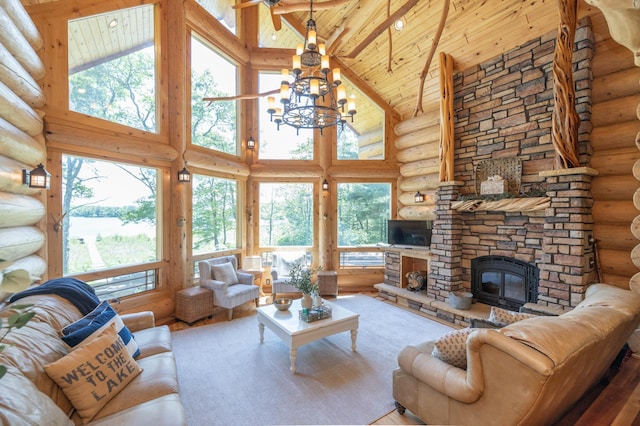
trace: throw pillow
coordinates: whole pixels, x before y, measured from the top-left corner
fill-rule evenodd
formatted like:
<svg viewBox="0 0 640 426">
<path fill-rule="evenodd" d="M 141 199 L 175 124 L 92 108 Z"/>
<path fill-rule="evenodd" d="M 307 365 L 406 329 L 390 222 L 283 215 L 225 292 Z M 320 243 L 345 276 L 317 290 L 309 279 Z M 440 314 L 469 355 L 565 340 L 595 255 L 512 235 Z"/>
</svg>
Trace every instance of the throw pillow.
<svg viewBox="0 0 640 426">
<path fill-rule="evenodd" d="M 213 277 L 215 280 L 220 281 L 226 283 L 230 285 L 237 284 L 238 280 L 237 274 L 231 262 L 227 262 L 222 264 L 212 265 Z"/>
<path fill-rule="evenodd" d="M 503 324 L 496 323 L 485 319 L 474 318 L 470 318 L 470 328 L 485 328 L 498 329 L 503 327 Z"/>
<path fill-rule="evenodd" d="M 467 365 L 466 348 L 466 341 L 469 334 L 474 330 L 470 328 L 465 328 L 446 333 L 437 340 L 432 351 L 432 356 L 433 356 L 449 364 L 462 369 L 466 369 Z"/>
<path fill-rule="evenodd" d="M 496 307 L 491 307 L 491 313 L 490 311 L 489 321 L 500 324 L 505 325 L 511 324 L 521 320 L 531 318 L 535 318 L 536 315 L 525 313 L 511 311 Z"/>
<path fill-rule="evenodd" d="M 43 366 L 46 372 L 60 387 L 77 411 L 84 424 L 88 423 L 112 398 L 125 388 L 127 384 L 137 376 L 142 370 L 126 349 L 124 344 L 117 333 L 114 324 L 111 324 L 93 339 L 84 341 L 71 352 L 53 363 Z"/>
<path fill-rule="evenodd" d="M 103 301 L 91 312 L 84 317 L 73 323 L 65 327 L 62 331 L 62 340 L 70 346 L 75 347 L 86 339 L 96 335 L 107 327 L 112 323 L 116 324 L 116 329 L 130 354 L 135 358 L 140 355 L 140 350 L 130 331 L 124 324 L 121 318 L 109 304 L 107 301 Z"/>
</svg>

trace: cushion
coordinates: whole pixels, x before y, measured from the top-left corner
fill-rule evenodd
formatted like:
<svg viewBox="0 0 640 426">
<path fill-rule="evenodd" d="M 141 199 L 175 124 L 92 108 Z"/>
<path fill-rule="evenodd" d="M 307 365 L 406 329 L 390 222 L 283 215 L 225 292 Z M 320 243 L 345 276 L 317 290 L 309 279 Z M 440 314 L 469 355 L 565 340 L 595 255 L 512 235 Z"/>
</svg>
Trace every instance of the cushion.
<svg viewBox="0 0 640 426">
<path fill-rule="evenodd" d="M 58 384 L 77 411 L 84 424 L 88 423 L 112 398 L 125 388 L 127 384 L 142 372 L 139 366 L 129 353 L 116 331 L 116 326 L 112 323 L 98 334 L 95 338 L 87 339 L 68 354 L 53 363 L 44 366 L 46 373 Z"/>
<path fill-rule="evenodd" d="M 534 318 L 538 316 L 536 315 L 525 313 L 511 311 L 496 307 L 492 306 L 489 318 L 489 321 L 500 324 L 505 325 L 512 324 L 518 321 L 525 319 Z"/>
<path fill-rule="evenodd" d="M 501 328 L 505 325 L 503 324 L 497 323 L 484 319 L 475 318 L 471 318 L 470 321 L 470 328 L 486 328 L 497 329 Z"/>
<path fill-rule="evenodd" d="M 466 342 L 468 335 L 475 329 L 465 328 L 446 333 L 435 342 L 431 355 L 449 364 L 459 368 L 466 369 L 467 365 L 466 348 Z"/>
<path fill-rule="evenodd" d="M 62 340 L 70 346 L 75 347 L 83 341 L 93 335 L 96 335 L 112 323 L 116 324 L 116 329 L 125 344 L 128 351 L 134 358 L 138 357 L 140 353 L 139 348 L 130 331 L 124 324 L 121 318 L 109 304 L 107 301 L 103 301 L 92 311 L 84 317 L 62 329 Z"/>
<path fill-rule="evenodd" d="M 227 262 L 220 264 L 212 265 L 213 277 L 215 280 L 220 281 L 231 285 L 239 283 L 238 279 L 237 274 L 233 265 L 231 262 Z"/>
</svg>

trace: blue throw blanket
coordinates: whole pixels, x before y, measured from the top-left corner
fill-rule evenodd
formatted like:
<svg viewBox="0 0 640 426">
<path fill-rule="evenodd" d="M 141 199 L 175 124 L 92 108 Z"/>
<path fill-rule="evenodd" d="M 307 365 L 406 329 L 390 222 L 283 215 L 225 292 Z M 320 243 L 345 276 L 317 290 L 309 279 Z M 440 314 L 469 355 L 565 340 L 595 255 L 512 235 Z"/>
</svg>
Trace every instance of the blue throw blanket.
<svg viewBox="0 0 640 426">
<path fill-rule="evenodd" d="M 48 281 L 36 287 L 33 287 L 13 295 L 8 301 L 14 302 L 25 297 L 41 294 L 53 294 L 65 298 L 80 310 L 83 315 L 86 315 L 98 306 L 100 302 L 93 288 L 84 282 L 74 278 L 56 278 Z"/>
</svg>

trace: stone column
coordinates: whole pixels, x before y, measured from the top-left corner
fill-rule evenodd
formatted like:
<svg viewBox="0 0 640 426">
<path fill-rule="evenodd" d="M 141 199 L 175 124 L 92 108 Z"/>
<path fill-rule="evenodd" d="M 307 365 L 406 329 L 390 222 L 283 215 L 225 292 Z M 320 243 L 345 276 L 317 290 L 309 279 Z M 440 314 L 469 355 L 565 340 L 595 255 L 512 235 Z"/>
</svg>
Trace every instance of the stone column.
<svg viewBox="0 0 640 426">
<path fill-rule="evenodd" d="M 585 167 L 575 168 L 543 172 L 539 174 L 546 178 L 547 194 L 551 199 L 551 205 L 545 212 L 543 247 L 543 255 L 538 266 L 540 270 L 538 298 L 538 303 L 550 306 L 559 306 L 565 309 L 574 307 L 584 299 L 584 293 L 587 285 L 595 281 L 595 261 L 592 242 L 594 227 L 592 212 L 593 200 L 590 190 L 593 176 L 597 176 L 597 170 Z"/>
<path fill-rule="evenodd" d="M 464 289 L 462 262 L 462 224 L 459 212 L 451 209 L 452 202 L 458 200 L 459 190 L 464 184 L 462 181 L 441 182 L 436 193 L 436 199 L 435 212 L 436 218 L 433 225 L 433 232 L 430 249 L 432 256 L 429 262 L 429 273 L 427 291 L 428 296 L 441 301 L 447 301 L 449 291 L 459 291 Z"/>
</svg>

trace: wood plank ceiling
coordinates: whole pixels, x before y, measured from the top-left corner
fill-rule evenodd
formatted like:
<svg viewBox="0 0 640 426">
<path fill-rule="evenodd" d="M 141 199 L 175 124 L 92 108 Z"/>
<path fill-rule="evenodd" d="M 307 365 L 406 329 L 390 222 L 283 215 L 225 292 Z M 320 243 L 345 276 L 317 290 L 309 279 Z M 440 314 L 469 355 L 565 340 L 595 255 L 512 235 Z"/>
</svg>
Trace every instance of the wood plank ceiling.
<svg viewBox="0 0 640 426">
<path fill-rule="evenodd" d="M 314 12 L 319 38 L 332 42 L 328 47 L 333 56 L 357 75 L 404 120 L 414 115 L 419 86 L 419 77 L 425 65 L 441 15 L 445 1 L 449 1 L 450 6 L 445 26 L 425 82 L 423 106 L 425 110 L 434 108 L 439 100 L 438 57 L 437 52 L 446 52 L 454 57 L 454 72 L 463 71 L 543 34 L 556 30 L 558 21 L 557 0 L 390 0 L 389 14 L 393 14 L 404 6 L 414 4 L 403 16 L 404 24 L 403 31 L 384 30 L 377 37 L 371 36 L 388 18 L 387 1 L 377 0 L 352 0 L 330 10 L 321 10 Z M 310 12 L 305 11 L 281 15 L 285 23 L 282 32 L 304 31 Z M 265 2 L 260 6 L 263 14 L 260 46 L 269 46 L 274 33 L 270 20 L 264 19 L 269 13 Z M 199 0 L 212 4 L 212 8 L 226 13 L 232 0 Z M 580 17 L 598 13 L 597 9 L 580 0 L 579 13 Z M 133 37 L 122 44 L 113 44 L 112 49 L 130 50 L 135 41 Z M 25 6 L 52 2 L 52 0 L 21 0 Z M 89 51 L 75 57 L 85 57 L 87 64 L 98 60 Z M 101 17 L 105 22 L 118 17 L 116 13 Z M 287 4 L 307 2 L 304 0 L 280 0 Z M 79 43 L 73 49 L 83 49 L 83 43 Z M 388 59 L 391 54 L 391 66 L 388 70 Z M 137 40 L 142 45 L 150 40 Z M 95 43 L 95 39 L 90 43 L 84 43 L 87 47 Z M 72 64 L 81 68 L 84 64 Z M 86 37 L 97 37 L 88 33 Z M 104 43 L 113 43 L 112 39 Z M 363 47 L 363 41 L 369 42 Z M 318 0 L 314 4 L 323 2 Z"/>
</svg>

